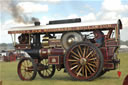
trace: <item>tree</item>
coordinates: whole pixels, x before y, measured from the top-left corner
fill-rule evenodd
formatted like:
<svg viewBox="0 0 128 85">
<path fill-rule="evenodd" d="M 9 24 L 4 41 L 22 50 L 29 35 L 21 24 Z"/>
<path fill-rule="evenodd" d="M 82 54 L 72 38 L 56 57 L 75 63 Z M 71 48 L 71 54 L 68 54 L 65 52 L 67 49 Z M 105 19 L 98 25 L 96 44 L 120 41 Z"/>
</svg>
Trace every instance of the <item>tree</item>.
<svg viewBox="0 0 128 85">
<path fill-rule="evenodd" d="M 125 45 L 127 45 L 128 47 L 128 39 L 126 42 L 125 40 Z"/>
<path fill-rule="evenodd" d="M 123 45 L 127 45 L 128 47 L 128 40 L 126 41 L 122 41 L 121 39 L 120 44 Z"/>
</svg>

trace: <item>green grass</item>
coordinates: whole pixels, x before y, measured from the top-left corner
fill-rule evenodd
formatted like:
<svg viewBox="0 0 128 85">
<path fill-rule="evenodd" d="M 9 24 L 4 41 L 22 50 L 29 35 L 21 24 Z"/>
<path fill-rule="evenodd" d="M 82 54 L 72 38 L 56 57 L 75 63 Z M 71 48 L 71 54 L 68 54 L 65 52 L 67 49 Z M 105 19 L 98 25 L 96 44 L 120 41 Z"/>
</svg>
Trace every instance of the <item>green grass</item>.
<svg viewBox="0 0 128 85">
<path fill-rule="evenodd" d="M 4 85 L 122 85 L 123 81 L 123 80 L 128 73 L 128 53 L 120 53 L 119 56 L 121 60 L 120 69 L 120 70 L 122 73 L 121 77 L 119 78 L 118 79 L 117 73 L 118 69 L 116 70 L 111 71 L 106 73 L 106 74 L 101 77 L 96 79 L 97 80 L 92 81 L 88 82 L 90 81 L 76 81 L 72 80 L 72 79 L 68 74 L 63 72 L 63 70 L 59 71 L 56 71 L 55 75 L 52 78 L 48 79 L 43 79 L 37 75 L 35 79 L 32 81 L 24 81 L 20 80 L 17 74 L 17 67 L 18 61 L 14 62 L 0 62 L 0 80 L 2 80 L 3 84 Z"/>
</svg>

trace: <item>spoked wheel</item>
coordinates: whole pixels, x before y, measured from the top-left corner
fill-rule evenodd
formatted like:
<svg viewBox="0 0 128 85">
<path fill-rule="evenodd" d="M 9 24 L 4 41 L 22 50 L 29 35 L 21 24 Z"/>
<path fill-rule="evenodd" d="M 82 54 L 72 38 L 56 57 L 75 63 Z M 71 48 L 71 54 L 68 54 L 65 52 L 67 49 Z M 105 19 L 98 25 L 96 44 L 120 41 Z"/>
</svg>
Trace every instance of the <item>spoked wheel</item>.
<svg viewBox="0 0 128 85">
<path fill-rule="evenodd" d="M 54 75 L 55 71 L 55 65 L 52 65 L 48 64 L 48 59 L 44 59 L 40 61 L 39 65 L 38 74 L 43 78 L 50 78 Z"/>
<path fill-rule="evenodd" d="M 107 71 L 106 70 L 102 70 L 98 76 L 99 77 L 103 76 Z"/>
<path fill-rule="evenodd" d="M 65 67 L 70 76 L 74 78 L 74 79 L 81 80 L 92 80 L 94 79 L 99 75 L 103 68 L 103 62 L 104 60 L 102 54 L 98 48 L 94 45 L 92 43 L 86 42 L 79 42 L 81 43 L 77 43 L 71 46 L 67 52 L 65 56 Z"/>
<path fill-rule="evenodd" d="M 33 80 L 36 76 L 37 73 L 36 68 L 36 64 L 35 64 L 33 59 L 29 58 L 24 58 L 26 57 L 22 58 L 18 64 L 18 70 L 17 68 L 18 72 L 18 76 L 19 76 L 21 80 Z"/>
</svg>

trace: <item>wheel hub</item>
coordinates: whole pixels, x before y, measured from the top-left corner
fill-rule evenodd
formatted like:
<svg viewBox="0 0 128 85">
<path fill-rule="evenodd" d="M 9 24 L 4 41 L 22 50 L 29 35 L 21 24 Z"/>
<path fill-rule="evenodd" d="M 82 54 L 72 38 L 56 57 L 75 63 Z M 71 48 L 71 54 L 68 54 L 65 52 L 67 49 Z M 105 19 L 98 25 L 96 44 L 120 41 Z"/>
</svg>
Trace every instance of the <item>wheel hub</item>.
<svg viewBox="0 0 128 85">
<path fill-rule="evenodd" d="M 73 43 L 75 39 L 73 38 L 75 37 L 72 37 L 68 39 L 68 43 L 71 44 Z"/>
<path fill-rule="evenodd" d="M 83 58 L 80 59 L 80 64 L 83 65 L 85 65 L 87 63 L 87 59 Z"/>
</svg>

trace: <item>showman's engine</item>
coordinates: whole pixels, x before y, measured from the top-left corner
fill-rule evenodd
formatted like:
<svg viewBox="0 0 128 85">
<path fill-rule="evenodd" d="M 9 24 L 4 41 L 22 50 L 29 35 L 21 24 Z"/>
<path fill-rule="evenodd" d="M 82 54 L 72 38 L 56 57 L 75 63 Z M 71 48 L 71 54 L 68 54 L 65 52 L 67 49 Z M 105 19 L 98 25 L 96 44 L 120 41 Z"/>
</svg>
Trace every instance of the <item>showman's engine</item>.
<svg viewBox="0 0 128 85">
<path fill-rule="evenodd" d="M 40 21 L 36 21 L 34 26 L 16 27 L 7 32 L 12 35 L 14 44 L 16 50 L 21 51 L 25 51 L 30 57 L 23 56 L 23 58 L 19 61 L 18 66 L 18 76 L 19 76 L 21 80 L 33 80 L 36 76 L 37 72 L 42 78 L 50 78 L 54 75 L 56 68 L 59 72 L 63 67 L 66 70 L 73 79 L 89 81 L 101 76 L 107 72 L 111 70 L 115 70 L 120 62 L 117 55 L 118 54 L 118 50 L 120 46 L 120 29 L 122 29 L 122 27 L 121 20 L 110 22 L 88 22 L 90 23 L 81 22 L 81 18 L 75 18 L 77 19 L 73 19 L 59 20 L 51 21 L 46 25 L 40 25 Z M 97 36 L 100 32 L 103 35 L 99 37 L 101 38 L 102 42 L 99 43 Z M 20 34 L 18 37 L 18 42 L 16 42 L 16 34 Z M 98 34 L 94 34 L 97 30 Z M 115 34 L 113 37 L 113 33 Z"/>
</svg>

